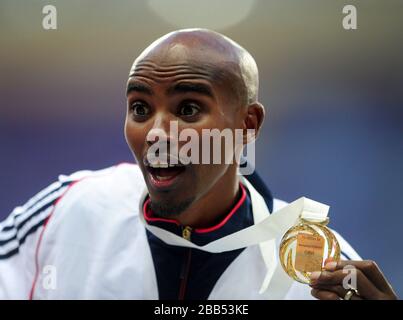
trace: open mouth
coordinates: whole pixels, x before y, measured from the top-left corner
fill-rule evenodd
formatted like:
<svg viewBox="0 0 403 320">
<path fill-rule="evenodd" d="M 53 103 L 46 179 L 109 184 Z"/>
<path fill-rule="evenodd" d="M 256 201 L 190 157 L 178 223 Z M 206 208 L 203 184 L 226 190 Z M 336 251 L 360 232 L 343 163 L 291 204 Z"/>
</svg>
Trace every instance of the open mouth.
<svg viewBox="0 0 403 320">
<path fill-rule="evenodd" d="M 145 160 L 145 166 L 149 174 L 151 183 L 154 187 L 159 188 L 169 187 L 173 185 L 178 179 L 181 174 L 186 170 L 186 166 L 181 164 L 156 163 L 152 164 Z"/>
</svg>

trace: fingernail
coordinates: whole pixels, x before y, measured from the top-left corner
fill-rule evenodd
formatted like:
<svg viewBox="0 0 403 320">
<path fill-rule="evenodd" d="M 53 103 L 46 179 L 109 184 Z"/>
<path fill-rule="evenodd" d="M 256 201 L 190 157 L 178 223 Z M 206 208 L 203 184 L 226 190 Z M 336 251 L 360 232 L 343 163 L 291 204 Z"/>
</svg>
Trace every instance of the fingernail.
<svg viewBox="0 0 403 320">
<path fill-rule="evenodd" d="M 312 272 L 309 277 L 311 281 L 315 281 L 316 280 L 320 277 L 321 273 L 320 271 L 314 271 L 316 272 Z"/>
<path fill-rule="evenodd" d="M 325 265 L 325 269 L 329 271 L 334 271 L 336 269 L 337 263 L 338 262 L 330 262 Z"/>
</svg>

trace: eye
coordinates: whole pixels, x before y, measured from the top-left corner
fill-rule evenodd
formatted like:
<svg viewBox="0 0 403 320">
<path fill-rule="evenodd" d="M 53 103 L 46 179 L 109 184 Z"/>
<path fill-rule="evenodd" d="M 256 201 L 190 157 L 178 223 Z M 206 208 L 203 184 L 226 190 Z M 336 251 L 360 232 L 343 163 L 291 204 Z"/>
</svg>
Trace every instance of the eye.
<svg viewBox="0 0 403 320">
<path fill-rule="evenodd" d="M 200 112 L 200 108 L 201 109 L 199 105 L 193 102 L 186 102 L 182 104 L 181 105 L 179 109 L 179 113 L 181 116 L 188 117 L 192 117 L 196 115 Z"/>
<path fill-rule="evenodd" d="M 135 117 L 143 117 L 148 115 L 150 111 L 150 110 L 149 106 L 145 103 L 141 101 L 136 101 L 130 105 L 130 109 Z"/>
</svg>

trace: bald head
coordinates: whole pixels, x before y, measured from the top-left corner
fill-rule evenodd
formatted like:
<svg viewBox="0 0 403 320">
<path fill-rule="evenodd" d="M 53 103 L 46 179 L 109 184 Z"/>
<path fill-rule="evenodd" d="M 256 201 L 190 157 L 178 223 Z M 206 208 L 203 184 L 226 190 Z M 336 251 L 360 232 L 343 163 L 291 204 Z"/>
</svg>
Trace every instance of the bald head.
<svg viewBox="0 0 403 320">
<path fill-rule="evenodd" d="M 235 42 L 218 33 L 203 29 L 187 29 L 173 32 L 161 37 L 144 50 L 133 64 L 127 85 L 127 109 L 125 125 L 125 135 L 129 145 L 135 156 L 143 173 L 150 195 L 152 210 L 162 217 L 174 213 L 182 225 L 195 226 L 199 225 L 206 226 L 212 221 L 219 221 L 219 214 L 226 211 L 234 201 L 239 190 L 238 165 L 243 150 L 242 145 L 246 145 L 257 137 L 263 122 L 265 114 L 264 107 L 257 101 L 258 81 L 258 73 L 256 63 L 250 54 Z M 191 163 L 184 168 L 150 168 L 145 161 L 150 153 L 167 153 L 169 148 L 170 157 L 174 151 L 174 157 L 191 156 Z M 217 162 L 217 154 L 222 156 Z"/>
<path fill-rule="evenodd" d="M 169 69 L 182 65 L 184 72 L 188 72 L 190 68 L 194 68 L 198 74 L 206 77 L 206 79 L 218 82 L 226 85 L 231 91 L 232 96 L 236 98 L 240 105 L 245 106 L 258 101 L 258 71 L 256 63 L 250 53 L 234 41 L 223 35 L 213 31 L 205 29 L 184 29 L 169 33 L 156 40 L 144 50 L 134 62 L 130 72 L 130 76 L 136 75 L 151 68 L 156 75 L 160 72 L 162 79 L 164 74 L 169 73 Z"/>
</svg>

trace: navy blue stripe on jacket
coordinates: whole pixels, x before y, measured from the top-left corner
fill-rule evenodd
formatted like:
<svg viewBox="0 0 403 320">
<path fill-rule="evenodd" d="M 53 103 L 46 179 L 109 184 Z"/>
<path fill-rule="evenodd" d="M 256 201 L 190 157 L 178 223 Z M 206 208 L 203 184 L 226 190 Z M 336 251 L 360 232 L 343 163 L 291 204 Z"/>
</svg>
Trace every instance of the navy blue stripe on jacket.
<svg viewBox="0 0 403 320">
<path fill-rule="evenodd" d="M 207 300 L 217 281 L 230 264 L 237 258 L 244 248 L 222 253 L 210 253 L 195 249 L 168 245 L 147 230 L 147 238 L 150 246 L 156 274 L 159 295 L 159 299 L 164 300 Z M 191 233 L 191 241 L 198 245 L 204 245 L 210 242 L 250 226 L 254 224 L 250 196 L 249 191 L 245 188 L 240 188 L 240 193 L 236 201 L 237 208 L 225 224 L 218 228 L 208 232 L 197 232 L 197 229 Z M 273 209 L 273 199 L 270 191 L 265 185 L 260 177 L 255 173 L 251 176 L 247 177 L 250 182 L 264 198 L 271 212 Z M 157 219 L 147 219 L 147 215 L 151 212 L 146 212 L 145 216 L 148 223 L 163 228 L 182 237 L 183 227 L 173 222 L 161 221 Z"/>
</svg>

